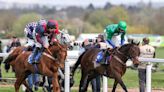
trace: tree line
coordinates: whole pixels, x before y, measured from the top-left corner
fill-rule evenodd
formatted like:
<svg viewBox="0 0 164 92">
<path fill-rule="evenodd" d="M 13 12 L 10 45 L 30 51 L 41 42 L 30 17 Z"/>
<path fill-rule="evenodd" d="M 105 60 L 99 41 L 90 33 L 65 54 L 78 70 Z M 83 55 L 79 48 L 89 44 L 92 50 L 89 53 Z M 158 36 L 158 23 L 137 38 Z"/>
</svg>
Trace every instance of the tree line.
<svg viewBox="0 0 164 92">
<path fill-rule="evenodd" d="M 113 5 L 109 3 L 108 3 L 102 8 L 96 8 L 91 3 L 88 7 L 84 8 L 73 6 L 72 6 L 58 10 L 54 7 L 50 8 L 43 6 L 45 7 L 35 7 L 32 9 L 21 9 L 15 8 L 7 9 L 1 9 L 0 12 L 0 37 L 3 38 L 7 38 L 13 36 L 23 37 L 24 35 L 23 31 L 26 24 L 30 22 L 37 21 L 40 19 L 49 19 L 51 18 L 59 21 L 59 24 L 61 29 L 63 28 L 68 29 L 69 33 L 73 35 L 77 36 L 81 33 L 101 33 L 108 24 L 117 23 L 121 20 L 125 20 L 127 22 L 128 26 L 128 34 L 157 34 L 164 35 L 164 30 L 163 32 L 164 26 L 163 27 L 164 19 L 164 7 L 158 8 L 152 8 L 151 6 L 147 6 L 147 5 L 141 7 L 133 6 L 115 5 Z"/>
</svg>

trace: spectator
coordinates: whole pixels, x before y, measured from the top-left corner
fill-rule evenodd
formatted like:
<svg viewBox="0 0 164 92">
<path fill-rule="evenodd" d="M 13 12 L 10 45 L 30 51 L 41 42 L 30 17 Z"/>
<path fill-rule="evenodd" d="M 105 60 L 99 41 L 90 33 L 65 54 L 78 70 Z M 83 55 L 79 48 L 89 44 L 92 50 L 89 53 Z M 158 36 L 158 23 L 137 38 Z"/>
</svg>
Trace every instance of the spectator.
<svg viewBox="0 0 164 92">
<path fill-rule="evenodd" d="M 21 45 L 20 40 L 15 36 L 13 36 L 11 40 L 11 44 L 10 42 L 8 49 L 7 47 L 7 52 L 8 52 L 14 47 L 22 46 Z"/>
<path fill-rule="evenodd" d="M 92 92 L 100 92 L 101 90 L 101 77 L 99 74 L 96 78 L 92 79 L 91 83 L 92 87 Z M 95 45 L 96 48 L 105 49 L 107 48 L 106 45 L 104 38 L 105 37 L 101 34 L 99 34 L 96 40 Z"/>
<path fill-rule="evenodd" d="M 140 57 L 147 58 L 154 58 L 155 56 L 155 48 L 154 47 L 149 45 L 149 39 L 147 38 L 143 38 L 142 46 L 140 46 L 140 50 L 141 54 L 140 52 Z M 138 71 L 139 81 L 139 88 L 140 92 L 145 92 L 146 78 L 146 64 L 148 63 L 142 62 L 141 62 L 138 67 Z"/>
</svg>

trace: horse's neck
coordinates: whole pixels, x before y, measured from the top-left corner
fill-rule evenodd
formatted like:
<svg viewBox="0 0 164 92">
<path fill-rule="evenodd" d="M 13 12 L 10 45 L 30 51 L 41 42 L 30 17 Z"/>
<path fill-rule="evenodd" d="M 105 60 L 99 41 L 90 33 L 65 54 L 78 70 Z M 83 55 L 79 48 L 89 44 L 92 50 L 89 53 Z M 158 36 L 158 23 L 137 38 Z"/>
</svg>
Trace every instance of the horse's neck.
<svg viewBox="0 0 164 92">
<path fill-rule="evenodd" d="M 130 46 L 128 45 L 126 45 L 120 48 L 118 48 L 118 52 L 119 51 L 125 55 L 128 55 L 128 50 L 129 52 Z"/>
<path fill-rule="evenodd" d="M 117 54 L 118 52 L 117 57 L 119 57 L 125 64 L 127 62 L 128 58 L 128 49 L 126 48 L 118 48 L 120 49 L 116 49 Z"/>
</svg>

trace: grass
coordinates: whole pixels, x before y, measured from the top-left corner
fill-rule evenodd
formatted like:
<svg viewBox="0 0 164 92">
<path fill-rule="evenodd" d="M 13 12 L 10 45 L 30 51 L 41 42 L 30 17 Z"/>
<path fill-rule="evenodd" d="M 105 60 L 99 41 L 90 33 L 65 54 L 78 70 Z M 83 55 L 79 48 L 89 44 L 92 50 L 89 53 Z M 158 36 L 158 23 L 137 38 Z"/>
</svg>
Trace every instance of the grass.
<svg viewBox="0 0 164 92">
<path fill-rule="evenodd" d="M 123 77 L 123 81 L 124 81 L 126 86 L 129 88 L 138 88 L 138 71 L 129 69 L 128 68 L 124 76 Z M 164 88 L 164 72 L 160 71 L 152 73 L 152 88 Z M 81 76 L 80 72 L 82 71 L 78 70 L 77 70 L 74 79 L 75 77 L 75 82 L 74 87 L 78 88 L 75 90 L 71 90 L 71 92 L 77 92 L 80 81 Z M 5 78 L 10 77 L 10 78 L 15 76 L 14 73 L 12 73 L 10 69 L 9 73 L 6 73 L 4 70 L 4 66 L 2 63 L 2 70 L 3 78 Z M 156 57 L 159 58 L 164 58 L 163 52 L 164 54 L 164 48 L 159 48 L 157 49 L 156 50 Z M 0 92 L 13 92 L 14 88 L 15 87 L 0 87 Z M 113 79 L 108 79 L 108 87 L 112 87 L 113 83 Z M 164 63 L 159 63 L 159 70 L 164 70 Z M 41 87 L 39 91 L 36 92 L 42 92 Z"/>
<path fill-rule="evenodd" d="M 138 88 L 138 71 L 129 69 L 127 69 L 127 70 L 124 76 L 123 75 L 123 80 L 125 84 L 128 88 Z M 152 73 L 152 88 L 164 88 L 164 79 L 163 75 L 164 77 L 164 72 L 156 72 Z M 80 73 L 81 72 L 77 72 L 75 75 L 75 79 L 76 77 L 75 81 L 75 85 L 73 86 L 78 86 L 80 81 L 81 76 Z M 108 79 L 108 87 L 112 87 L 114 81 L 112 80 L 114 79 Z M 160 82 L 160 86 L 159 84 Z"/>
</svg>

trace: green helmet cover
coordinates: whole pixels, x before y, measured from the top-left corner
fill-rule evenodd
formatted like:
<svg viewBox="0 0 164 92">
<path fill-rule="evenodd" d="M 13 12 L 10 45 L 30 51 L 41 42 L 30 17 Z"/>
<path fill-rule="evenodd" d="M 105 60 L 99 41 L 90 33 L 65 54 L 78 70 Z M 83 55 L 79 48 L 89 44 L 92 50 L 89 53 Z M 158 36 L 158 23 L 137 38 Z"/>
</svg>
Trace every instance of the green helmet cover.
<svg viewBox="0 0 164 92">
<path fill-rule="evenodd" d="M 122 30 L 126 31 L 127 27 L 127 25 L 125 21 L 120 21 L 118 24 L 118 28 L 120 28 Z"/>
</svg>

